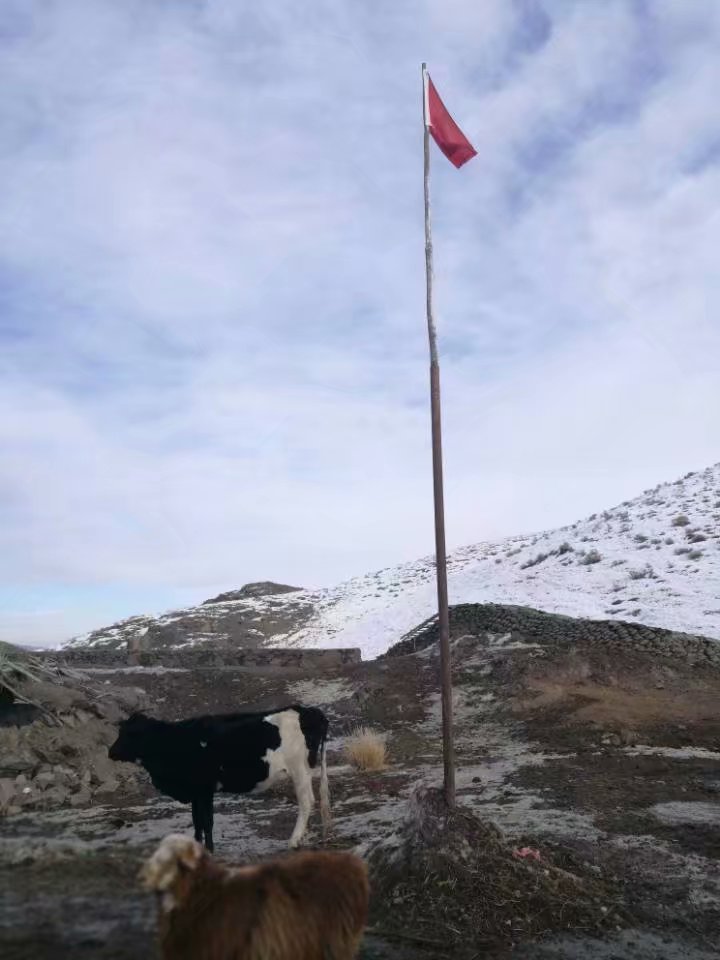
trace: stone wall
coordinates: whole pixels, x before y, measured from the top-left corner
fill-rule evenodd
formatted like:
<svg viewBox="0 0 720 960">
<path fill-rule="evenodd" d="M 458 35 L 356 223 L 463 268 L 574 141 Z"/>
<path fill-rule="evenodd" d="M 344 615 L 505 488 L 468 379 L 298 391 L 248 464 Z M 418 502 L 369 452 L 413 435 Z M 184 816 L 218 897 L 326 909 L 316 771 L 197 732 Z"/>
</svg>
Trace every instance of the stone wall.
<svg viewBox="0 0 720 960">
<path fill-rule="evenodd" d="M 170 668 L 185 668 L 262 667 L 270 669 L 300 668 L 310 671 L 315 670 L 322 671 L 361 661 L 361 651 L 356 648 L 306 649 L 300 648 L 285 649 L 277 648 L 237 649 L 209 646 L 189 649 L 159 649 L 128 651 L 86 648 L 75 648 L 59 651 L 45 651 L 37 655 L 47 659 L 53 659 L 78 668 L 87 667 L 124 667 L 128 665 L 159 666 Z"/>
<path fill-rule="evenodd" d="M 583 619 L 543 612 L 527 607 L 492 604 L 464 604 L 450 607 L 451 638 L 486 632 L 498 634 L 516 634 L 519 639 L 538 643 L 544 646 L 573 646 L 584 642 L 607 648 L 629 648 L 654 655 L 720 667 L 720 642 L 711 639 L 625 621 L 612 621 Z M 396 656 L 414 652 L 438 641 L 437 616 L 429 619 L 407 634 L 384 655 Z"/>
</svg>

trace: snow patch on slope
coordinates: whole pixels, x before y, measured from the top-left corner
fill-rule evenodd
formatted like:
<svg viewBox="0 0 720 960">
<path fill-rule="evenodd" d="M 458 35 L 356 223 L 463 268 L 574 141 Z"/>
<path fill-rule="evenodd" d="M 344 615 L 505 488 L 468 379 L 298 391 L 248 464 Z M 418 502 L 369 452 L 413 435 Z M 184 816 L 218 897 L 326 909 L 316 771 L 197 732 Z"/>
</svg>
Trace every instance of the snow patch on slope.
<svg viewBox="0 0 720 960">
<path fill-rule="evenodd" d="M 450 603 L 488 602 L 527 605 L 548 612 L 598 619 L 622 619 L 720 639 L 720 464 L 670 484 L 661 485 L 637 498 L 560 530 L 460 548 L 447 559 Z M 318 598 L 317 612 L 308 625 L 293 635 L 292 641 L 304 646 L 360 646 L 365 657 L 375 657 L 437 610 L 433 562 L 430 558 L 353 579 Z"/>
<path fill-rule="evenodd" d="M 465 546 L 448 557 L 449 596 L 452 604 L 486 602 L 525 605 L 548 612 L 595 619 L 635 620 L 644 624 L 720 639 L 720 468 L 720 464 L 647 491 L 638 498 L 559 530 Z M 149 628 L 195 617 L 199 626 L 186 628 L 181 641 L 172 645 L 191 647 L 227 639 L 227 618 L 242 616 L 253 636 L 253 623 L 262 626 L 263 618 L 283 617 L 288 629 L 260 641 L 264 647 L 359 647 L 365 659 L 380 655 L 405 634 L 435 613 L 437 606 L 433 557 L 429 557 L 358 577 L 331 589 L 249 597 L 171 612 L 159 618 L 137 617 L 70 642 L 69 646 L 106 646 L 109 640 L 124 641 L 134 635 L 142 637 Z"/>
</svg>

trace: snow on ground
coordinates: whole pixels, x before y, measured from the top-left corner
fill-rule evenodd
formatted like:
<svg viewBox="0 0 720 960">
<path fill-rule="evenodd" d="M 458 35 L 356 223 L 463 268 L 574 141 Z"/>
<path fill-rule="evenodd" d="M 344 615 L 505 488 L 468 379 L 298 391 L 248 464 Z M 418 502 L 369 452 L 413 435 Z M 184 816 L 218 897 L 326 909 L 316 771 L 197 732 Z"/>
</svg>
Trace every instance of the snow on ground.
<svg viewBox="0 0 720 960">
<path fill-rule="evenodd" d="M 720 639 L 720 464 L 673 483 L 662 485 L 626 503 L 559 530 L 461 548 L 449 557 L 449 591 L 451 603 L 490 602 L 527 605 L 549 612 L 601 619 L 625 619 Z M 365 657 L 375 657 L 436 611 L 434 570 L 431 558 L 354 579 L 321 596 L 315 618 L 290 639 L 302 646 L 360 646 Z"/>
<path fill-rule="evenodd" d="M 639 744 L 633 747 L 627 747 L 624 752 L 631 756 L 660 756 L 672 759 L 702 759 L 720 761 L 720 753 L 704 748 L 688 747 L 676 748 Z"/>
<path fill-rule="evenodd" d="M 720 639 L 720 468 L 719 464 L 672 483 L 661 485 L 632 500 L 564 528 L 543 533 L 466 546 L 451 554 L 448 561 L 450 603 L 492 602 L 525 605 L 546 611 L 588 618 L 634 620 L 642 623 Z M 359 647 L 367 660 L 380 654 L 436 611 L 434 563 L 431 557 L 358 577 L 331 589 L 254 597 L 172 612 L 160 618 L 134 617 L 103 631 L 71 641 L 70 646 L 101 643 L 113 638 L 144 634 L 151 623 L 167 624 L 184 617 L 202 615 L 202 626 L 184 638 L 183 647 L 215 640 L 223 633 L 221 619 L 239 611 L 260 623 L 263 616 L 296 610 L 313 611 L 298 627 L 271 637 L 265 645 L 313 647 Z"/>
</svg>

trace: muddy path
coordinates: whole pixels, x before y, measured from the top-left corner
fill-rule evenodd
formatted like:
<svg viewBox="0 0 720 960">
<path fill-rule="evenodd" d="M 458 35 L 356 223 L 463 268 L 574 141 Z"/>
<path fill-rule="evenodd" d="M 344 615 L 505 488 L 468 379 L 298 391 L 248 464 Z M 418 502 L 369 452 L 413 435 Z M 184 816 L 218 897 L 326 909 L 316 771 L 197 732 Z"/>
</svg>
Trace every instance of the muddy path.
<svg viewBox="0 0 720 960">
<path fill-rule="evenodd" d="M 519 846 L 530 845 L 543 857 L 579 876 L 606 878 L 623 897 L 628 919 L 599 938 L 574 932 L 571 915 L 565 929 L 550 929 L 535 942 L 454 943 L 448 929 L 386 933 L 401 906 L 390 901 L 375 902 L 362 958 L 493 957 L 670 960 L 710 960 L 720 939 L 720 678 L 705 668 L 645 661 L 630 655 L 623 664 L 590 650 L 556 651 L 489 636 L 461 638 L 454 646 L 458 801 L 501 828 Z M 324 706 L 331 718 L 330 771 L 335 826 L 331 844 L 350 849 L 394 833 L 405 816 L 413 785 L 441 781 L 436 653 L 430 648 L 414 655 L 340 668 L 318 677 L 255 670 L 131 671 L 95 675 L 100 682 L 145 688 L 157 715 L 167 717 L 300 701 Z M 153 957 L 153 905 L 138 889 L 135 877 L 141 861 L 168 832 L 189 830 L 189 809 L 159 796 L 143 781 L 131 786 L 124 782 L 116 791 L 80 808 L 22 812 L 0 821 L 0 956 L 26 960 Z M 227 861 L 249 861 L 284 851 L 296 814 L 289 787 L 255 797 L 216 799 L 216 854 Z M 373 724 L 387 734 L 390 765 L 381 773 L 363 774 L 346 765 L 342 750 L 344 736 L 359 722 Z M 493 879 L 489 876 L 478 880 L 478 896 Z"/>
</svg>

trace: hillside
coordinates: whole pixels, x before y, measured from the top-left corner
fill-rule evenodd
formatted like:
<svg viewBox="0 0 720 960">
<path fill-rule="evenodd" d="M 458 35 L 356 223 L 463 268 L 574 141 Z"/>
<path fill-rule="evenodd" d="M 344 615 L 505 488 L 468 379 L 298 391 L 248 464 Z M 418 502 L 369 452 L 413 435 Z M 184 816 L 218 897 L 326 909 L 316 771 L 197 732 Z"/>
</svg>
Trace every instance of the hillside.
<svg viewBox="0 0 720 960">
<path fill-rule="evenodd" d="M 720 463 L 644 492 L 641 496 L 557 530 L 464 547 L 449 555 L 449 595 L 453 604 L 493 602 L 524 605 L 550 612 L 600 619 L 629 620 L 720 639 Z M 130 636 L 140 634 L 149 646 L 192 646 L 208 642 L 255 646 L 360 646 L 365 658 L 377 657 L 407 632 L 432 615 L 436 608 L 433 558 L 429 557 L 359 577 L 333 588 L 316 591 L 298 590 L 271 584 L 251 585 L 199 606 L 154 617 L 135 617 L 70 641 L 69 646 L 122 647 Z"/>
<path fill-rule="evenodd" d="M 716 960 L 720 927 L 720 644 L 685 637 L 654 644 L 651 630 L 605 628 L 593 635 L 578 621 L 538 613 L 527 618 L 526 630 L 490 631 L 477 624 L 488 608 L 456 609 L 453 641 L 454 722 L 458 805 L 447 828 L 431 801 L 442 778 L 438 645 L 419 642 L 415 651 L 357 663 L 171 668 L 100 666 L 77 672 L 80 681 L 63 689 L 63 701 L 33 687 L 33 696 L 62 715 L 62 726 L 30 721 L 14 707 L 0 721 L 0 955 L 5 960 L 154 960 L 155 904 L 137 881 L 140 864 L 168 833 L 190 833 L 190 810 L 156 791 L 141 766 L 108 760 L 114 721 L 145 703 L 160 720 L 244 708 L 259 710 L 300 701 L 321 707 L 330 721 L 328 760 L 333 817 L 330 847 L 362 853 L 369 866 L 372 887 L 371 928 L 357 960 L 610 960 Z M 249 864 L 284 851 L 298 811 L 292 787 L 287 780 L 273 789 L 243 796 L 221 793 L 214 799 L 216 855 L 231 864 Z M 388 750 L 384 769 L 356 769 L 346 751 L 349 736 L 366 724 L 380 733 Z M 319 817 L 314 812 L 308 843 L 320 844 Z"/>
</svg>

